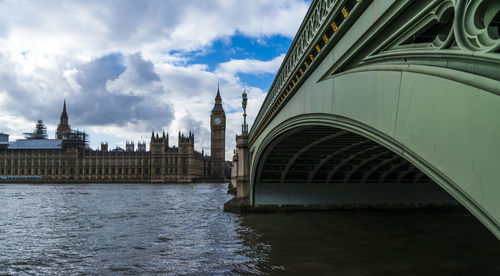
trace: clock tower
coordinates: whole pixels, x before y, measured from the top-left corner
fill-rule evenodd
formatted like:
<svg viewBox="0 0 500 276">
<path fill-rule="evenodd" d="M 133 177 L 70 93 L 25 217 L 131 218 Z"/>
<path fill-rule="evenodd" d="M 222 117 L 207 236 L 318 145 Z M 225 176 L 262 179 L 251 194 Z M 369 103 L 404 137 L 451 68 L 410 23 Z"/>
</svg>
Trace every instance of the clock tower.
<svg viewBox="0 0 500 276">
<path fill-rule="evenodd" d="M 210 171 L 211 178 L 218 179 L 224 179 L 225 161 L 225 140 L 226 118 L 225 113 L 222 106 L 222 99 L 220 95 L 219 87 L 218 86 L 217 94 L 215 98 L 215 104 L 212 110 L 210 118 L 211 122 L 211 173 Z"/>
</svg>

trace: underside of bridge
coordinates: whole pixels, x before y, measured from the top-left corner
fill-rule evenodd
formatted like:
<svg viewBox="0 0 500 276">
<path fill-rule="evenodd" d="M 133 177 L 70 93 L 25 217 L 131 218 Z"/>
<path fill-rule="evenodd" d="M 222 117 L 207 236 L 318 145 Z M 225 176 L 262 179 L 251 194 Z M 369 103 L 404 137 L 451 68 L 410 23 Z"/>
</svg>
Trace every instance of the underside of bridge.
<svg viewBox="0 0 500 276">
<path fill-rule="evenodd" d="M 259 167 L 255 176 L 254 205 L 324 205 L 336 208 L 410 208 L 426 206 L 457 206 L 458 202 L 420 170 L 404 158 L 379 144 L 355 133 L 328 126 L 302 126 L 288 131 L 274 139 L 265 150 L 259 163 Z"/>
</svg>

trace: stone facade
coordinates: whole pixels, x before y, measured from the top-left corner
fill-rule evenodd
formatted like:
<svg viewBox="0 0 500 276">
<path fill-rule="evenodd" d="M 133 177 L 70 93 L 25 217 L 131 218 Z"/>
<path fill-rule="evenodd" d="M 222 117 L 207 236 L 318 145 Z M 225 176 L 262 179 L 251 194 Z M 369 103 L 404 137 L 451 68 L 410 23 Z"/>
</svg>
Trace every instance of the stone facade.
<svg viewBox="0 0 500 276">
<path fill-rule="evenodd" d="M 152 132 L 150 143 L 150 150 L 146 151 L 145 143 L 139 143 L 136 151 L 133 143 L 127 142 L 126 150 L 118 148 L 109 151 L 106 143 L 101 143 L 101 149 L 97 150 L 89 149 L 86 145 L 85 136 L 73 135 L 69 127 L 65 103 L 61 116 L 61 120 L 56 133 L 56 139 L 27 139 L 9 143 L 4 141 L 4 146 L 0 148 L 0 178 L 7 179 L 41 179 L 57 181 L 101 182 L 141 182 L 164 183 L 194 182 L 206 179 L 215 180 L 224 179 L 225 116 L 221 106 L 220 94 L 218 90 L 218 98 L 211 116 L 212 121 L 217 117 L 218 124 L 212 127 L 212 151 L 212 158 L 194 150 L 194 133 L 186 135 L 179 132 L 178 137 L 178 146 L 169 146 L 169 134 Z"/>
</svg>

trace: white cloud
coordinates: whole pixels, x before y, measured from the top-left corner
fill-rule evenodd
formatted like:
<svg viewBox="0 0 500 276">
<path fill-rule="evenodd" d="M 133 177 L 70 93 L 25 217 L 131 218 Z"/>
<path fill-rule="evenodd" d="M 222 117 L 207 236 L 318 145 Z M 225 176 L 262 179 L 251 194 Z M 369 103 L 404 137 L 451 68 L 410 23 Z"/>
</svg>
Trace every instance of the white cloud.
<svg viewBox="0 0 500 276">
<path fill-rule="evenodd" d="M 231 159 L 235 134 L 241 130 L 241 92 L 245 88 L 249 95 L 248 120 L 252 122 L 266 94 L 262 89 L 247 86 L 239 79 L 238 74 L 272 74 L 276 72 L 284 56 L 280 55 L 270 60 L 244 59 L 221 63 L 211 72 L 207 64 L 189 64 L 194 54 L 206 54 L 216 39 L 230 43 L 230 37 L 236 34 L 254 38 L 257 43 L 265 45 L 266 39 L 274 35 L 293 37 L 309 5 L 301 0 L 239 0 L 187 1 L 165 0 L 135 1 L 115 0 L 65 1 L 47 0 L 43 1 L 8 0 L 0 2 L 0 129 L 20 138 L 22 132 L 31 131 L 37 119 L 45 119 L 51 137 L 58 121 L 63 98 L 67 97 L 70 124 L 91 133 L 92 146 L 96 147 L 104 138 L 119 143 L 129 140 L 149 139 L 151 128 L 168 131 L 175 135 L 181 129 L 195 131 L 197 149 L 210 149 L 209 117 L 219 81 L 227 117 L 226 159 Z"/>
<path fill-rule="evenodd" d="M 229 74 L 234 75 L 239 73 L 252 74 L 276 73 L 284 58 L 286 54 L 283 54 L 269 61 L 264 61 L 252 59 L 235 60 L 233 59 L 227 62 L 219 64 L 216 72 L 225 74 Z"/>
</svg>

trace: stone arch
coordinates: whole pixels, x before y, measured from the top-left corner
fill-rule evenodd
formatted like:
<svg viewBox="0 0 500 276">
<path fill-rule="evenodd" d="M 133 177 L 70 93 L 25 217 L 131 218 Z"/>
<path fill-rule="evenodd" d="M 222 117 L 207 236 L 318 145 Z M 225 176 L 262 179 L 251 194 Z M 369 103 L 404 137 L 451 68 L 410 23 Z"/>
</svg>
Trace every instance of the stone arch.
<svg viewBox="0 0 500 276">
<path fill-rule="evenodd" d="M 465 207 L 494 232 L 496 225 L 487 213 L 465 192 L 437 169 L 431 166 L 416 153 L 408 151 L 406 147 L 385 134 L 361 123 L 348 118 L 330 114 L 305 114 L 287 119 L 268 132 L 258 147 L 254 148 L 251 170 L 251 203 L 255 205 L 326 205 L 351 207 L 356 206 L 419 206 L 427 204 L 453 204 L 458 202 Z M 357 194 L 341 197 L 332 197 L 332 194 L 359 192 L 361 188 L 368 189 L 371 193 Z M 343 189 L 349 185 L 358 185 L 358 189 Z M 337 185 L 336 189 L 326 189 L 327 185 Z M 333 169 L 336 173 L 325 182 Z M 393 200 L 399 198 L 409 202 Z M 316 176 L 308 177 L 312 172 Z M 318 156 L 309 160 L 310 156 Z M 335 165 L 346 166 L 336 168 Z M 404 191 L 403 187 L 411 190 Z M 384 188 L 377 191 L 380 186 Z"/>
</svg>

